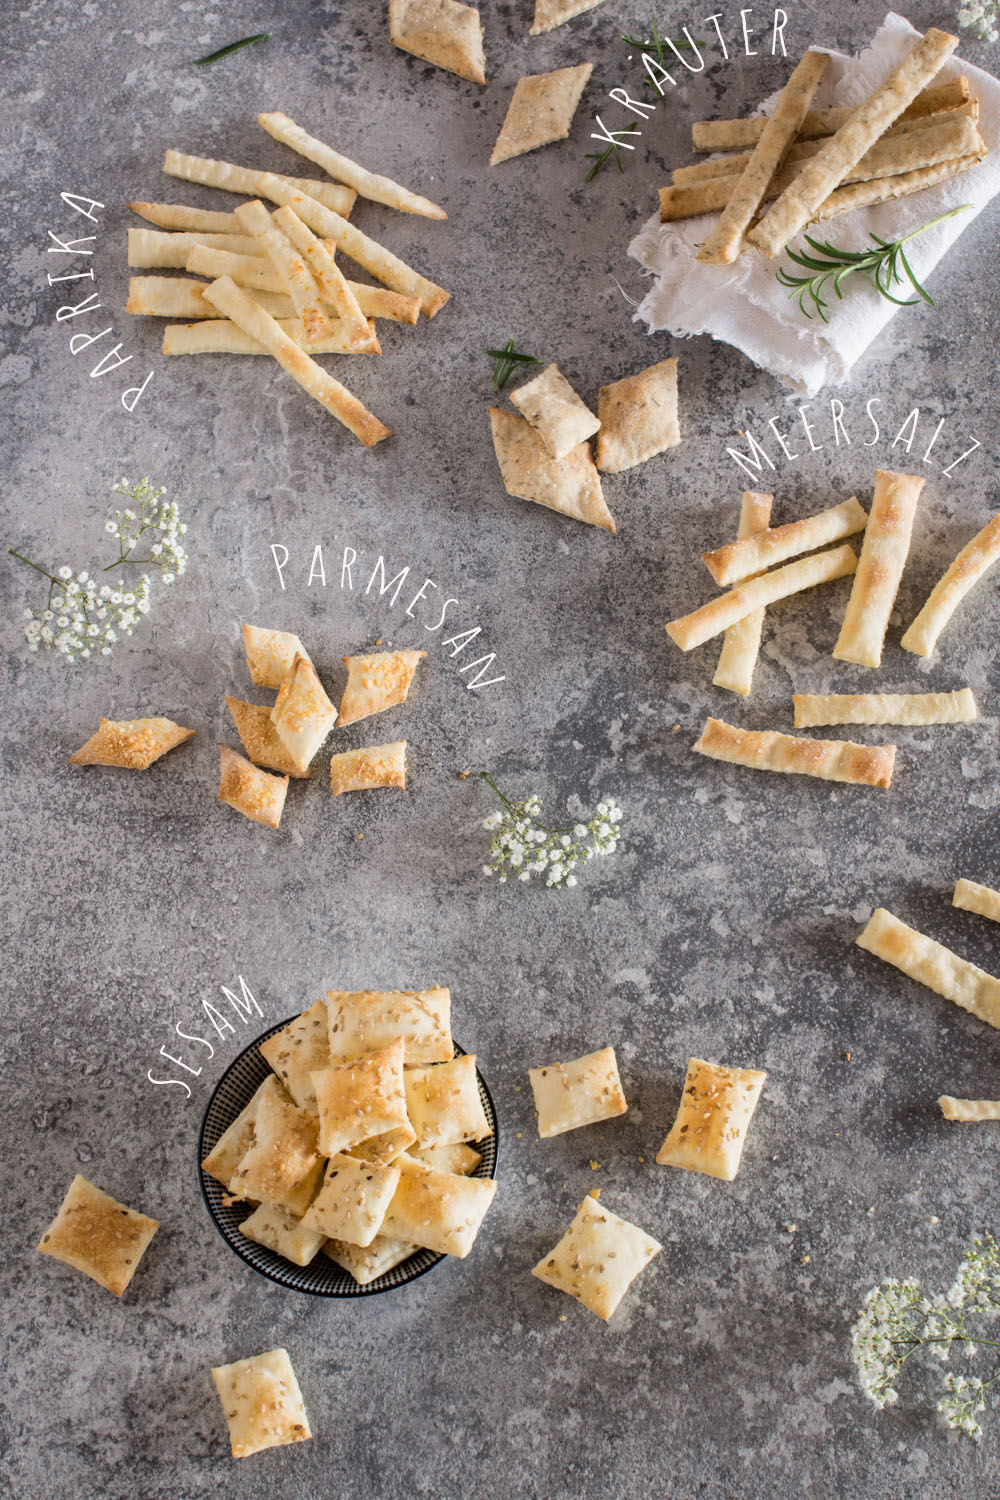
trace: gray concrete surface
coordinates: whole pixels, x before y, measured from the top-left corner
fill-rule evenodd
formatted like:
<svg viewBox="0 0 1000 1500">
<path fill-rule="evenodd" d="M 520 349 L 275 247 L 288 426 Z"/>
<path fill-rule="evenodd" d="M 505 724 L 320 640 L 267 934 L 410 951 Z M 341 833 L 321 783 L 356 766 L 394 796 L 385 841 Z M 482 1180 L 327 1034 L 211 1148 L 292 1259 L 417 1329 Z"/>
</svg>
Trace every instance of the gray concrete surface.
<svg viewBox="0 0 1000 1500">
<path fill-rule="evenodd" d="M 624 250 L 700 113 L 750 109 L 787 71 L 762 51 L 689 81 L 622 173 L 583 184 L 591 116 L 624 119 L 605 96 L 630 76 L 620 32 L 644 25 L 644 7 L 616 0 L 545 38 L 528 38 L 528 1 L 484 7 L 490 84 L 483 90 L 408 58 L 387 43 L 381 5 L 292 1 L 275 6 L 49 1 L 4 8 L 4 307 L 5 541 L 44 561 L 99 562 L 114 476 L 149 474 L 175 494 L 189 523 L 190 572 L 106 666 L 27 658 L 18 615 L 39 596 L 27 569 L 4 561 L 3 821 L 8 851 L 3 1059 L 5 1360 L 2 1493 L 45 1500 L 470 1497 L 835 1497 L 997 1495 L 995 1416 L 980 1448 L 938 1431 L 919 1381 L 894 1413 L 875 1414 L 853 1385 L 848 1333 L 865 1288 L 888 1273 L 944 1285 L 972 1234 L 994 1226 L 993 1130 L 943 1126 L 937 1094 L 997 1094 L 995 1034 L 851 946 L 872 907 L 882 903 L 995 972 L 996 930 L 948 905 L 957 875 L 997 883 L 997 582 L 985 583 L 927 671 L 898 648 L 899 631 L 956 548 L 997 508 L 994 221 L 977 221 L 932 281 L 938 307 L 903 311 L 844 393 L 858 441 L 781 466 L 773 484 L 784 516 L 871 490 L 875 465 L 909 467 L 890 439 L 914 406 L 953 455 L 971 432 L 984 446 L 948 479 L 931 465 L 880 686 L 914 689 L 972 684 L 983 716 L 973 727 L 895 732 L 900 766 L 890 794 L 757 775 L 691 755 L 706 712 L 754 726 L 791 727 L 789 692 L 870 684 L 831 659 L 846 583 L 773 612 L 753 699 L 739 704 L 712 688 L 713 647 L 682 656 L 663 636 L 663 621 L 709 596 L 698 554 L 734 534 L 742 478 L 724 452 L 740 429 L 789 412 L 778 386 L 725 347 L 648 338 L 611 280 L 637 296 L 644 283 Z M 242 1266 L 212 1229 L 199 1197 L 194 1145 L 204 1103 L 250 1030 L 239 1025 L 184 1091 L 149 1084 L 146 1072 L 242 973 L 270 1022 L 307 1005 L 326 987 L 451 984 L 457 1038 L 478 1053 L 503 1122 L 500 1193 L 473 1254 L 390 1296 L 338 1305 L 279 1291 Z M 160 176 L 166 146 L 296 170 L 253 121 L 259 108 L 283 109 L 350 153 L 443 202 L 446 225 L 360 205 L 356 222 L 453 291 L 446 309 L 419 329 L 385 327 L 383 355 L 344 376 L 396 433 L 368 454 L 264 361 L 163 361 L 158 326 L 125 319 L 127 198 L 218 201 Z M 242 619 L 298 630 L 335 692 L 344 655 L 375 642 L 428 646 L 411 703 L 382 722 L 413 745 L 410 791 L 331 802 L 321 778 L 293 790 L 279 834 L 252 826 L 215 802 L 218 739 L 235 742 L 222 697 L 249 693 L 237 633 Z M 613 538 L 504 495 L 490 448 L 486 348 L 509 338 L 565 370 L 591 402 L 600 384 L 675 352 L 681 359 L 683 446 L 605 486 L 620 532 Z M 625 807 L 624 849 L 564 893 L 496 887 L 482 878 L 489 794 L 461 771 L 487 767 L 515 792 L 539 791 L 554 819 L 614 794 Z M 666 1246 L 608 1327 L 527 1274 L 592 1186 Z M 740 1175 L 731 1185 L 654 1166 L 691 1053 L 769 1070 Z M 123 1302 L 32 1250 L 77 1169 L 163 1224 Z M 233 1462 L 208 1367 L 279 1344 L 290 1349 L 317 1437 L 312 1443 Z M 45 234 L 73 226 L 61 190 L 101 200 L 94 281 L 131 363 L 103 379 L 70 352 Z M 526 1067 L 614 1042 L 632 1105 L 626 1118 L 545 1143 L 534 1136 Z M 449 618 L 480 625 L 506 681 L 472 693 L 423 615 L 338 586 L 343 546 L 460 600 Z M 517 76 L 590 58 L 596 68 L 569 140 L 491 171 L 486 162 Z M 144 776 L 71 768 L 66 760 L 98 721 L 153 712 L 178 717 L 198 736 Z M 860 46 L 883 15 L 867 0 L 840 7 L 790 5 L 789 43 Z M 260 28 L 272 41 L 202 72 L 188 59 Z M 865 401 L 883 400 L 883 439 L 866 448 Z M 118 399 L 148 369 L 156 374 L 132 417 Z M 913 22 L 954 24 L 952 13 L 916 0 Z M 294 565 L 281 592 L 269 554 L 287 545 Z M 305 585 L 316 544 L 327 560 L 327 587 Z M 660 24 L 702 23 L 672 3 Z M 993 49 L 967 43 L 965 54 L 989 67 Z"/>
</svg>

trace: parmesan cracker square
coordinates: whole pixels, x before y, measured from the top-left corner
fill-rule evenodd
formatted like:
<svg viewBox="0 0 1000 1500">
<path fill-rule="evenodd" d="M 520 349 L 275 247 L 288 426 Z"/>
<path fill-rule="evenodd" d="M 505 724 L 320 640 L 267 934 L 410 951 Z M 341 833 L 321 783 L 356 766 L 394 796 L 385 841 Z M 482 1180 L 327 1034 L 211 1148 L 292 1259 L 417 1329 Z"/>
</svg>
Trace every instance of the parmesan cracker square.
<svg viewBox="0 0 1000 1500">
<path fill-rule="evenodd" d="M 523 76 L 518 81 L 490 159 L 492 166 L 568 136 L 574 115 L 593 68 L 592 64 L 586 63 L 541 74 Z"/>
<path fill-rule="evenodd" d="M 56 1216 L 37 1245 L 38 1250 L 80 1271 L 119 1297 L 125 1292 L 143 1255 L 158 1227 L 158 1221 L 125 1206 L 78 1174 L 72 1181 Z"/>
<path fill-rule="evenodd" d="M 573 1061 L 529 1069 L 529 1077 L 534 1097 L 539 1136 L 546 1138 L 624 1114 L 628 1107 L 621 1086 L 614 1049 L 609 1046 Z"/>
<path fill-rule="evenodd" d="M 248 758 L 256 765 L 297 778 L 310 778 L 308 762 L 293 754 L 280 739 L 271 719 L 272 709 L 265 705 L 256 705 L 227 695 L 225 700 Z"/>
<path fill-rule="evenodd" d="M 348 677 L 337 720 L 338 727 L 343 727 L 405 702 L 418 664 L 428 654 L 423 650 L 408 649 L 341 658 L 348 668 Z"/>
<path fill-rule="evenodd" d="M 535 430 L 554 459 L 562 459 L 599 429 L 600 421 L 587 407 L 553 362 L 532 380 L 511 393 L 510 399 Z"/>
<path fill-rule="evenodd" d="M 617 473 L 637 465 L 681 441 L 678 411 L 677 357 L 650 366 L 645 370 L 601 388 L 598 406 L 598 414 L 601 425 L 597 440 L 597 467 L 601 472 Z"/>
<path fill-rule="evenodd" d="M 296 657 L 301 656 L 309 661 L 308 654 L 297 635 L 287 632 L 264 629 L 244 623 L 243 632 L 247 663 L 252 682 L 256 685 L 277 690 L 291 671 Z"/>
<path fill-rule="evenodd" d="M 128 721 L 111 721 L 101 716 L 99 728 L 82 747 L 69 757 L 70 764 L 79 765 L 100 765 L 145 770 L 168 751 L 194 736 L 195 731 L 183 727 L 166 718 L 158 717 Z"/>
<path fill-rule="evenodd" d="M 271 722 L 280 741 L 297 764 L 307 766 L 326 738 L 335 721 L 337 712 L 327 695 L 310 661 L 301 654 L 295 658 L 290 674 L 284 680 L 270 714 Z"/>
<path fill-rule="evenodd" d="M 220 744 L 220 785 L 218 800 L 233 808 L 249 819 L 274 829 L 279 827 L 290 777 L 273 775 L 260 769 L 226 745 Z"/>
<path fill-rule="evenodd" d="M 300 1389 L 287 1352 L 284 1348 L 277 1348 L 260 1355 L 215 1368 L 211 1372 L 227 1421 L 233 1457 L 240 1458 L 268 1448 L 306 1440 L 312 1437 Z"/>
<path fill-rule="evenodd" d="M 384 788 L 406 789 L 406 740 L 378 746 L 370 746 L 334 754 L 330 763 L 330 783 L 332 795 L 336 797 L 346 792 Z"/>
<path fill-rule="evenodd" d="M 739 1168 L 747 1131 L 766 1079 L 766 1072 L 714 1065 L 692 1057 L 689 1062 L 677 1118 L 656 1158 L 657 1162 L 699 1172 L 728 1181 L 733 1180 Z"/>
<path fill-rule="evenodd" d="M 611 1318 L 632 1282 L 662 1248 L 658 1242 L 635 1225 L 617 1215 L 588 1195 L 583 1200 L 571 1225 L 553 1250 L 532 1269 L 532 1275 L 573 1297 L 606 1322 Z"/>
</svg>

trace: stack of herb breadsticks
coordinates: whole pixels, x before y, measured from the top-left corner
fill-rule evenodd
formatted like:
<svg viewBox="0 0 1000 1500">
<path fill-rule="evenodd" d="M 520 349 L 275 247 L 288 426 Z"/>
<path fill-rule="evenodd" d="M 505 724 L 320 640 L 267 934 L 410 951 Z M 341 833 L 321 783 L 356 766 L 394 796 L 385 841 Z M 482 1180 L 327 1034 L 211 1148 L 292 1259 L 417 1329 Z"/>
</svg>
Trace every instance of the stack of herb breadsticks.
<svg viewBox="0 0 1000 1500">
<path fill-rule="evenodd" d="M 390 429 L 314 360 L 316 355 L 380 353 L 374 319 L 415 324 L 421 313 L 431 319 L 450 295 L 348 222 L 357 197 L 436 220 L 448 217 L 439 206 L 384 177 L 369 172 L 309 134 L 282 113 L 257 116 L 264 130 L 328 173 L 332 181 L 296 178 L 167 150 L 164 171 L 183 180 L 251 197 L 232 213 L 174 204 L 133 201 L 128 207 L 159 228 L 128 230 L 128 263 L 134 269 L 181 270 L 203 279 L 156 276 L 132 277 L 127 312 L 186 320 L 165 329 L 163 351 L 167 355 L 216 353 L 271 354 L 288 374 L 368 447 L 390 435 Z M 384 285 L 379 287 L 347 280 L 334 257 L 338 249 Z M 260 200 L 280 205 L 272 214 Z"/>
<path fill-rule="evenodd" d="M 779 254 L 804 227 L 852 210 L 915 193 L 975 166 L 988 152 L 977 128 L 978 105 L 964 77 L 935 85 L 934 79 L 957 46 L 958 38 L 932 28 L 867 100 L 854 108 L 809 109 L 831 59 L 827 53 L 806 52 L 768 117 L 695 122 L 692 133 L 695 152 L 731 152 L 673 172 L 672 185 L 660 189 L 661 220 L 665 222 L 721 211 L 721 216 L 701 246 L 697 259 L 707 264 L 730 264 L 750 245 L 769 257 Z"/>
</svg>

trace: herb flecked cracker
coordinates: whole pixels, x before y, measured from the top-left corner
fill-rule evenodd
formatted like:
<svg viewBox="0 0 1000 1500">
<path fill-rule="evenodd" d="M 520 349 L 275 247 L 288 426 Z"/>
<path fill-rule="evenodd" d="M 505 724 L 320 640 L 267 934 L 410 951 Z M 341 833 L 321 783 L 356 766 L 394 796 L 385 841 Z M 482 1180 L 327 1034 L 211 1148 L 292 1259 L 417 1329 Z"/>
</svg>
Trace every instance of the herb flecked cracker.
<svg viewBox="0 0 1000 1500">
<path fill-rule="evenodd" d="M 425 61 L 473 82 L 486 84 L 482 34 L 482 26 L 478 9 L 452 0 L 389 0 L 390 38 L 394 45 Z"/>
<path fill-rule="evenodd" d="M 603 472 L 617 473 L 643 462 L 681 441 L 678 413 L 677 357 L 657 363 L 642 371 L 601 388 L 598 406 L 600 429 L 597 439 L 597 468 Z"/>
<path fill-rule="evenodd" d="M 517 83 L 490 159 L 490 164 L 495 165 L 567 137 L 580 99 L 592 72 L 593 64 L 587 63 L 540 74 L 522 76 Z"/>
<path fill-rule="evenodd" d="M 587 442 L 580 443 L 561 460 L 554 459 L 536 432 L 525 419 L 496 407 L 489 407 L 495 452 L 507 494 L 539 504 L 610 532 L 617 529 L 604 499 L 600 478 Z"/>
</svg>

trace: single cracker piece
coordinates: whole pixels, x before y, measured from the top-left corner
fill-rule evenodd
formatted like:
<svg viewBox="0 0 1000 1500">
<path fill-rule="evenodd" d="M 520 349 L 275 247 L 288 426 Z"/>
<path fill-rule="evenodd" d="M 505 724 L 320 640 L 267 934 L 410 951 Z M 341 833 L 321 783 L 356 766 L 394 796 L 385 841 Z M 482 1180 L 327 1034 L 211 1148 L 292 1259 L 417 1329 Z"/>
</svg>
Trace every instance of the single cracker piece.
<svg viewBox="0 0 1000 1500">
<path fill-rule="evenodd" d="M 620 1217 L 588 1195 L 581 1204 L 571 1224 L 554 1249 L 532 1268 L 532 1275 L 573 1297 L 604 1321 L 610 1319 L 633 1281 L 662 1248 L 661 1244 L 635 1225 Z"/>
<path fill-rule="evenodd" d="M 166 718 L 157 717 L 127 721 L 112 721 L 101 716 L 99 728 L 82 747 L 68 758 L 71 765 L 97 765 L 144 770 L 169 751 L 194 736 L 195 731 L 185 728 Z"/>
<path fill-rule="evenodd" d="M 1000 558 L 1000 513 L 997 513 L 959 553 L 932 591 L 926 603 L 903 635 L 900 645 L 905 649 L 926 658 L 932 654 L 939 636 L 959 604 L 972 587 Z"/>
<path fill-rule="evenodd" d="M 316 1116 L 295 1106 L 272 1090 L 260 1096 L 253 1122 L 251 1143 L 227 1186 L 234 1197 L 281 1208 L 298 1217 L 302 1216 L 312 1199 L 323 1170 Z"/>
<path fill-rule="evenodd" d="M 383 1221 L 382 1233 L 392 1238 L 412 1243 L 441 1254 L 451 1254 L 463 1260 L 470 1253 L 486 1213 L 494 1199 L 497 1186 L 495 1180 L 461 1176 L 438 1171 L 404 1155 L 399 1159 L 400 1179 Z"/>
<path fill-rule="evenodd" d="M 857 565 L 857 558 L 850 545 L 844 544 L 827 551 L 805 557 L 745 581 L 729 592 L 713 599 L 699 609 L 666 624 L 666 632 L 683 651 L 691 650 L 723 631 L 752 612 L 809 588 L 853 574 Z"/>
<path fill-rule="evenodd" d="M 225 700 L 246 753 L 254 764 L 297 778 L 309 778 L 309 763 L 292 754 L 279 738 L 271 719 L 272 710 L 265 705 L 256 705 L 228 696 Z"/>
<path fill-rule="evenodd" d="M 601 388 L 598 405 L 600 425 L 597 441 L 597 468 L 603 473 L 617 473 L 635 466 L 681 442 L 678 409 L 677 357 L 656 363 L 642 371 Z"/>
<path fill-rule="evenodd" d="M 125 1206 L 78 1174 L 73 1179 L 56 1216 L 37 1245 L 36 1249 L 82 1272 L 118 1297 L 126 1290 L 145 1251 L 159 1226 L 158 1221 Z"/>
<path fill-rule="evenodd" d="M 699 262 L 718 265 L 730 264 L 737 259 L 743 246 L 743 236 L 761 205 L 771 180 L 780 169 L 795 140 L 817 88 L 830 62 L 829 54 L 807 51 L 796 67 L 780 95 L 755 148 L 719 219 L 703 243 L 697 256 Z"/>
<path fill-rule="evenodd" d="M 400 1038 L 349 1063 L 335 1063 L 310 1075 L 319 1109 L 319 1143 L 323 1155 L 332 1157 L 381 1136 L 402 1131 L 409 1133 L 409 1144 L 416 1138 L 408 1119 L 403 1074 L 405 1043 Z"/>
<path fill-rule="evenodd" d="M 555 28 L 583 13 L 596 7 L 603 0 L 535 0 L 534 18 L 530 30 L 530 35 L 540 35 Z"/>
<path fill-rule="evenodd" d="M 601 422 L 587 407 L 553 362 L 532 380 L 511 393 L 510 399 L 534 429 L 553 458 L 564 459 L 573 449 L 593 435 L 600 428 Z"/>
<path fill-rule="evenodd" d="M 1000 1101 L 962 1099 L 951 1096 L 940 1096 L 937 1102 L 945 1119 L 952 1121 L 971 1122 L 979 1122 L 991 1120 L 1000 1120 Z"/>
<path fill-rule="evenodd" d="M 259 1051 L 287 1090 L 299 1108 L 318 1114 L 316 1094 L 310 1075 L 330 1065 L 327 1010 L 324 1000 L 320 1000 L 260 1045 Z"/>
<path fill-rule="evenodd" d="M 325 1237 L 364 1247 L 370 1245 L 378 1232 L 399 1180 L 399 1166 L 359 1160 L 351 1155 L 336 1154 L 328 1162 L 323 1184 L 303 1218 L 304 1227 L 318 1232 Z"/>
<path fill-rule="evenodd" d="M 326 995 L 331 1059 L 336 1062 L 352 1061 L 403 1038 L 405 1066 L 446 1061 L 454 1056 L 450 1024 L 450 990 L 435 986 L 418 992 L 396 990 L 352 992 L 329 990 Z"/>
<path fill-rule="evenodd" d="M 923 477 L 878 470 L 876 476 L 874 496 L 855 576 L 841 631 L 833 651 L 834 657 L 868 667 L 879 667 L 886 632 L 908 553 L 917 503 L 925 481 Z"/>
<path fill-rule="evenodd" d="M 761 606 L 727 628 L 725 635 L 713 684 L 745 696 L 749 695 L 759 651 L 765 614 L 765 609 Z M 738 537 L 742 539 L 769 528 L 773 495 L 756 492 L 743 492 Z"/>
<path fill-rule="evenodd" d="M 367 1285 L 406 1260 L 420 1248 L 413 1244 L 396 1240 L 380 1234 L 366 1248 L 331 1239 L 323 1246 L 323 1253 L 349 1273 L 359 1285 Z"/>
<path fill-rule="evenodd" d="M 423 650 L 408 649 L 399 651 L 375 653 L 341 658 L 348 669 L 348 678 L 337 719 L 337 727 L 343 727 L 405 702 L 418 664 L 428 654 Z"/>
<path fill-rule="evenodd" d="M 719 587 L 728 587 L 800 554 L 811 551 L 865 530 L 869 517 L 853 495 L 850 499 L 826 510 L 785 525 L 760 531 L 701 556 Z"/>
<path fill-rule="evenodd" d="M 823 695 L 793 694 L 794 728 L 803 728 L 842 724 L 868 724 L 913 725 L 967 722 L 977 719 L 978 711 L 971 689 L 965 688 L 957 691 L 919 694 L 835 694 Z"/>
<path fill-rule="evenodd" d="M 297 765 L 307 767 L 329 733 L 336 719 L 337 711 L 327 695 L 311 663 L 306 657 L 300 655 L 295 658 L 290 672 L 281 685 L 276 701 L 270 712 L 270 720 L 276 735 L 287 752 Z"/>
<path fill-rule="evenodd" d="M 261 252 L 256 238 L 247 235 L 188 232 L 171 233 L 130 227 L 127 232 L 128 238 L 127 265 L 134 269 L 185 269 L 189 253 L 197 246 L 227 251 L 234 254 L 255 256 Z"/>
<path fill-rule="evenodd" d="M 810 223 L 824 222 L 842 214 L 917 193 L 925 190 L 975 167 L 981 159 L 979 153 L 902 173 L 896 176 L 852 184 L 835 191 L 823 202 L 812 217 Z"/>
<path fill-rule="evenodd" d="M 475 1054 L 465 1054 L 443 1063 L 408 1068 L 404 1074 L 407 1111 L 420 1147 L 443 1146 L 486 1139 L 493 1134 L 480 1097 Z"/>
<path fill-rule="evenodd" d="M 288 775 L 281 777 L 260 770 L 249 761 L 226 745 L 220 743 L 220 784 L 218 799 L 247 818 L 274 829 L 279 827 L 289 780 Z"/>
<path fill-rule="evenodd" d="M 523 76 L 518 80 L 489 163 L 494 165 L 567 137 L 580 99 L 593 70 L 591 62 L 540 74 Z"/>
<path fill-rule="evenodd" d="M 582 442 L 561 459 L 554 459 L 539 436 L 527 421 L 501 408 L 489 407 L 494 447 L 504 486 L 508 494 L 534 502 L 613 533 L 616 527 L 603 495 L 600 478 L 587 442 Z"/>
<path fill-rule="evenodd" d="M 219 353 L 267 357 L 271 352 L 229 319 L 202 319 L 193 323 L 180 325 L 168 325 L 164 330 L 161 351 L 165 357 L 187 356 Z M 367 322 L 364 346 L 360 345 L 358 337 L 339 319 L 330 322 L 331 336 L 319 338 L 308 344 L 301 319 L 290 317 L 276 319 L 280 331 L 295 344 L 313 354 L 377 354 L 382 352 L 374 335 L 374 325 Z"/>
<path fill-rule="evenodd" d="M 225 1130 L 201 1164 L 202 1169 L 228 1189 L 235 1172 L 254 1141 L 257 1114 L 262 1100 L 268 1098 L 278 1101 L 289 1102 L 289 1096 L 279 1079 L 273 1076 L 265 1079 L 247 1105 Z"/>
<path fill-rule="evenodd" d="M 340 184 L 292 177 L 281 174 L 245 168 L 218 160 L 193 156 L 168 149 L 165 154 L 163 169 L 167 175 L 255 198 L 262 197 L 278 203 L 287 202 L 289 194 L 304 193 L 335 212 L 347 216 L 351 212 L 357 196 L 353 190 Z"/>
<path fill-rule="evenodd" d="M 866 746 L 847 741 L 807 739 L 772 731 L 754 731 L 742 729 L 709 717 L 694 750 L 711 758 L 760 770 L 809 775 L 825 780 L 888 788 L 891 783 L 897 746 Z"/>
<path fill-rule="evenodd" d="M 952 904 L 957 907 L 983 916 L 1000 923 L 1000 892 L 984 885 L 960 878 L 955 885 Z"/>
<path fill-rule="evenodd" d="M 628 1106 L 620 1082 L 614 1048 L 609 1046 L 574 1060 L 530 1069 L 529 1078 L 533 1092 L 539 1137 L 544 1139 L 627 1113 Z"/>
<path fill-rule="evenodd" d="M 244 623 L 242 628 L 248 669 L 253 684 L 277 690 L 291 671 L 296 658 L 300 656 L 309 662 L 308 655 L 298 636 L 292 633 L 265 629 Z"/>
<path fill-rule="evenodd" d="M 958 1005 L 989 1025 L 1000 1029 L 1000 981 L 940 944 L 902 922 L 885 909 L 878 908 L 857 940 L 858 946 L 891 964 L 915 980 Z"/>
<path fill-rule="evenodd" d="M 301 1268 L 309 1265 L 322 1247 L 325 1239 L 323 1232 L 305 1227 L 303 1219 L 270 1205 L 261 1204 L 239 1225 L 239 1232 L 247 1238 L 271 1250 Z"/>
<path fill-rule="evenodd" d="M 437 219 L 445 219 L 448 215 L 439 206 L 388 178 L 372 173 L 306 132 L 281 111 L 258 114 L 258 123 L 273 137 L 321 167 L 335 179 L 346 184 L 356 192 L 371 201 L 378 202 L 402 211 Z"/>
<path fill-rule="evenodd" d="M 727 1181 L 733 1180 L 738 1172 L 747 1133 L 767 1076 L 765 1072 L 717 1065 L 692 1057 L 689 1061 L 681 1101 L 675 1121 L 656 1158 L 657 1162 L 699 1172 Z"/>
<path fill-rule="evenodd" d="M 440 1171 L 465 1176 L 473 1175 L 483 1158 L 481 1154 L 465 1143 L 452 1143 L 427 1146 L 411 1146 L 407 1154 L 414 1159 Z"/>
<path fill-rule="evenodd" d="M 483 30 L 478 9 L 452 0 L 389 0 L 390 39 L 394 45 L 421 59 L 476 83 L 485 84 L 485 60 L 483 48 Z"/>
<path fill-rule="evenodd" d="M 339 753 L 331 756 L 330 771 L 331 792 L 335 797 L 347 792 L 389 787 L 404 790 L 406 786 L 406 740 L 379 746 L 373 746 Z"/>
<path fill-rule="evenodd" d="M 277 1348 L 256 1356 L 211 1369 L 211 1373 L 226 1417 L 233 1457 L 240 1458 L 270 1448 L 310 1439 L 312 1435 L 299 1386 L 287 1352 L 284 1348 Z"/>
</svg>

